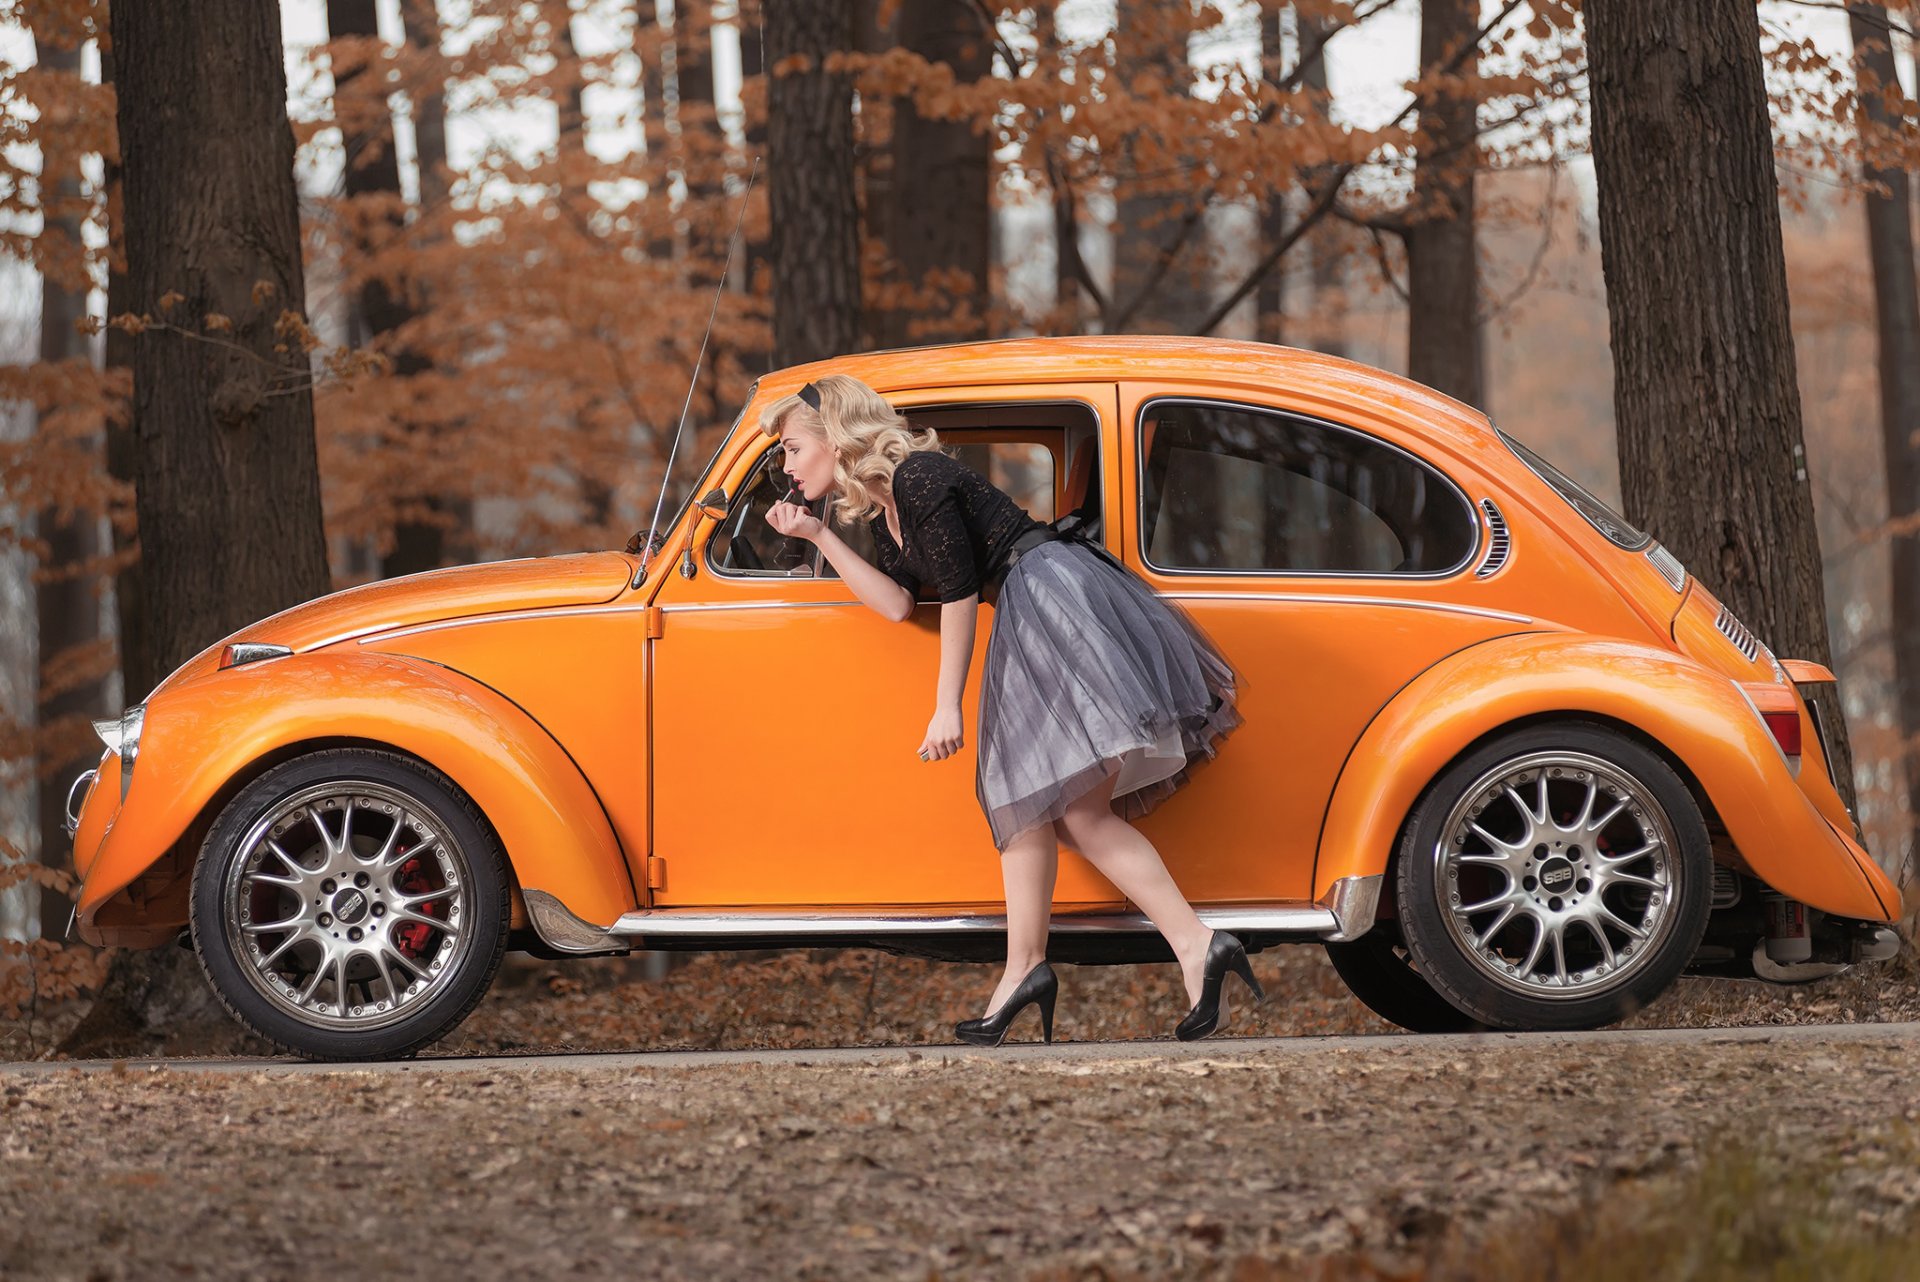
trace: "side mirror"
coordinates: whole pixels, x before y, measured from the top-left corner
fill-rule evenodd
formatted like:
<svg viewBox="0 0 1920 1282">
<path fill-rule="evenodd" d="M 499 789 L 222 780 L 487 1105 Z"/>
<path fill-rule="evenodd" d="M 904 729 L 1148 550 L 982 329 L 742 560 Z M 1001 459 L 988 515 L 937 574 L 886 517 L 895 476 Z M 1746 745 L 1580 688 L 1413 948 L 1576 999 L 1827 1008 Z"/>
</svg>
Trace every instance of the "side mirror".
<svg viewBox="0 0 1920 1282">
<path fill-rule="evenodd" d="M 700 498 L 697 505 L 702 513 L 717 520 L 726 517 L 729 507 L 728 497 L 723 488 L 716 487 Z"/>
</svg>

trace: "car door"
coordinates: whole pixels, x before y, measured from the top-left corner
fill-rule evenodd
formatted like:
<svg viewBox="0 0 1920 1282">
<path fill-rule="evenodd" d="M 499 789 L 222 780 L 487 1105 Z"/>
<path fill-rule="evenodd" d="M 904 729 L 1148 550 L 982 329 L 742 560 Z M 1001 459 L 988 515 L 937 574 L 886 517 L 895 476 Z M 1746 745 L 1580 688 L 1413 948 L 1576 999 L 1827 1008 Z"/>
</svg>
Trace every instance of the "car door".
<svg viewBox="0 0 1920 1282">
<path fill-rule="evenodd" d="M 940 658 L 940 603 L 924 598 L 906 624 L 891 623 L 862 604 L 806 541 L 781 540 L 765 522 L 765 511 L 787 488 L 768 466 L 772 440 L 751 432 L 724 467 L 729 510 L 696 532 L 692 577 L 670 573 L 656 598 L 661 620 L 653 645 L 651 717 L 653 759 L 652 840 L 656 906 L 975 906 L 995 912 L 1004 901 L 999 860 L 974 792 L 978 685 L 994 609 L 982 602 L 963 704 L 964 748 L 942 761 L 924 762 L 916 754 L 931 719 Z M 1105 429 L 1112 421 L 1116 392 L 1112 384 L 942 388 L 888 396 L 903 409 L 989 405 L 1003 411 L 980 416 L 992 429 L 942 428 L 942 443 L 975 467 L 1004 455 L 998 483 L 1016 493 L 1024 483 L 1053 498 L 1061 494 L 1059 459 L 1033 446 L 1050 441 L 1046 429 L 1023 433 L 1006 406 L 1083 401 Z M 1117 891 L 1067 848 L 1063 850 L 1055 902 L 1064 907 L 1118 904 Z M 870 535 L 862 528 L 840 534 L 871 560 Z M 1110 465 L 1093 483 L 1111 487 L 1116 478 Z"/>
<path fill-rule="evenodd" d="M 1451 652 L 1529 626 L 1527 617 L 1473 604 L 1470 599 L 1484 531 L 1469 497 L 1444 474 L 1380 432 L 1286 408 L 1277 396 L 1242 388 L 1122 382 L 1124 557 L 1161 595 L 1185 609 L 1233 662 L 1242 680 L 1238 705 L 1246 721 L 1220 745 L 1218 756 L 1195 769 L 1186 788 L 1138 824 L 1160 849 L 1182 890 L 1195 902 L 1309 899 L 1322 820 L 1342 763 L 1368 722 L 1407 681 Z"/>
</svg>

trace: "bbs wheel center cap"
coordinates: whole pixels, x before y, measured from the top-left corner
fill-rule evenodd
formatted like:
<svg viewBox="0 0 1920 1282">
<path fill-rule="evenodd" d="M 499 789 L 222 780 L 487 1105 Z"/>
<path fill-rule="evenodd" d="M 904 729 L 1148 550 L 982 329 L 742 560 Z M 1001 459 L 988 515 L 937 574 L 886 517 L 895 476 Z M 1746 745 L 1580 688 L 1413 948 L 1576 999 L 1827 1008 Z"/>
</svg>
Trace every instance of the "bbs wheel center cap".
<svg viewBox="0 0 1920 1282">
<path fill-rule="evenodd" d="M 1575 881 L 1575 867 L 1567 858 L 1555 856 L 1541 863 L 1537 876 L 1540 887 L 1549 894 L 1560 895 L 1572 889 Z"/>
<path fill-rule="evenodd" d="M 369 910 L 369 903 L 365 895 L 357 888 L 349 888 L 340 892 L 333 900 L 332 913 L 339 922 L 349 925 L 356 924 L 366 916 Z"/>
</svg>

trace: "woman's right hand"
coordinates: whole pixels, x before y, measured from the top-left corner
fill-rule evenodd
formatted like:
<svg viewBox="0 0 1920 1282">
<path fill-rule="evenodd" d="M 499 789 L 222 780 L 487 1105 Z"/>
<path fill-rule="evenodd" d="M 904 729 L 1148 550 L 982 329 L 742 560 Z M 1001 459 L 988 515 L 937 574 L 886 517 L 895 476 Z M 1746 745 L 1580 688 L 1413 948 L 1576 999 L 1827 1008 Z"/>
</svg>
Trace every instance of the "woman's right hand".
<svg viewBox="0 0 1920 1282">
<path fill-rule="evenodd" d="M 777 502 L 768 509 L 766 520 L 780 535 L 816 541 L 825 530 L 825 525 L 820 519 L 812 515 L 809 509 L 799 504 L 790 502 Z"/>
</svg>

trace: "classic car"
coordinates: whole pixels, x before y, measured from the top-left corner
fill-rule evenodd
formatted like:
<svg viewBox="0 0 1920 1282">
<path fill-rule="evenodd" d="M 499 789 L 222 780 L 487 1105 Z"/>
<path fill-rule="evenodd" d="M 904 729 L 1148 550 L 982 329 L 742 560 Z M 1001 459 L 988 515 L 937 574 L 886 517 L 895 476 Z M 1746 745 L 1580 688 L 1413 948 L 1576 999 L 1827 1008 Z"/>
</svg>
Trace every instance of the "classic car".
<svg viewBox="0 0 1920 1282">
<path fill-rule="evenodd" d="M 191 945 L 232 1014 L 281 1048 L 313 1058 L 390 1058 L 447 1034 L 482 997 L 507 947 L 556 958 L 633 951 L 853 945 L 954 960 L 1004 955 L 1000 868 L 974 794 L 972 744 L 934 768 L 916 757 L 937 676 L 939 605 L 927 600 L 902 627 L 860 604 L 811 543 L 781 538 L 764 514 L 788 490 L 777 443 L 756 429 L 758 409 L 829 370 L 861 377 L 1045 521 L 1069 514 L 1206 630 L 1240 670 L 1242 724 L 1174 797 L 1140 822 L 1203 919 L 1259 949 L 1320 943 L 1360 1000 L 1407 1029 L 1573 1029 L 1619 1020 L 1689 972 L 1792 982 L 1893 953 L 1899 900 L 1835 788 L 1810 687 L 1835 678 L 1818 664 L 1776 657 L 1667 551 L 1482 413 L 1404 378 L 1329 356 L 1253 342 L 1135 336 L 1016 339 L 851 355 L 762 376 L 678 514 L 636 553 L 594 551 L 436 570 L 341 591 L 271 617 L 207 648 L 101 731 L 106 751 L 70 793 L 80 936 L 99 945 Z M 1068 845 L 1062 849 L 1053 922 L 1054 958 L 1090 964 L 1171 957 L 1150 923 Z M 994 613 L 981 605 L 976 671 Z"/>
</svg>

